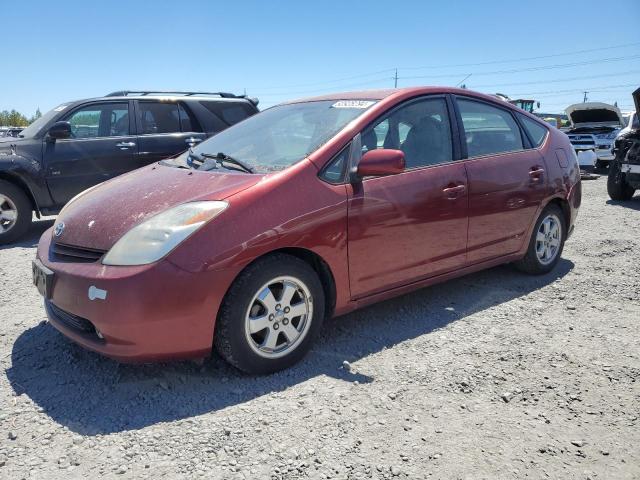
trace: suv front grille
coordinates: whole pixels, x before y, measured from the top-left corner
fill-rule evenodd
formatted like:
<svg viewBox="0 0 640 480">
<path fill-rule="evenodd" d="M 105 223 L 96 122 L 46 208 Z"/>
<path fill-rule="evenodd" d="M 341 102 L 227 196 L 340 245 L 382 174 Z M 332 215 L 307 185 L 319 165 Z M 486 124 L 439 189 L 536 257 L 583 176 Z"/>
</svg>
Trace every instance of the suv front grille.
<svg viewBox="0 0 640 480">
<path fill-rule="evenodd" d="M 50 301 L 46 299 L 46 307 L 53 318 L 68 328 L 88 335 L 94 336 L 96 340 L 99 339 L 96 329 L 92 323 L 88 320 L 65 311 L 58 307 Z"/>
<path fill-rule="evenodd" d="M 92 263 L 97 261 L 107 252 L 103 250 L 92 249 L 67 245 L 53 242 L 51 246 L 51 251 L 52 259 L 58 261 L 85 263 Z"/>
</svg>

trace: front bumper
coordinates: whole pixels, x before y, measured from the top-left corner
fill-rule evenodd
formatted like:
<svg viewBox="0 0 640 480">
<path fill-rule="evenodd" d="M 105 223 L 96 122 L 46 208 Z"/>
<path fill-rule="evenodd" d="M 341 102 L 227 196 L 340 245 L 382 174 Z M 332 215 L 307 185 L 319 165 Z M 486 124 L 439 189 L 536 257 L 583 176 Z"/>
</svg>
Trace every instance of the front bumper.
<svg viewBox="0 0 640 480">
<path fill-rule="evenodd" d="M 44 301 L 50 323 L 67 337 L 86 348 L 117 360 L 131 362 L 145 362 L 172 359 L 208 356 L 211 349 L 216 316 L 222 299 L 233 277 L 232 272 L 205 270 L 195 273 L 185 271 L 167 260 L 144 266 L 122 267 L 105 266 L 99 262 L 81 263 L 55 260 L 50 254 L 51 229 L 41 237 L 37 255 L 41 262 L 55 273 L 50 298 Z M 105 295 L 95 296 L 95 288 L 104 291 Z"/>
</svg>

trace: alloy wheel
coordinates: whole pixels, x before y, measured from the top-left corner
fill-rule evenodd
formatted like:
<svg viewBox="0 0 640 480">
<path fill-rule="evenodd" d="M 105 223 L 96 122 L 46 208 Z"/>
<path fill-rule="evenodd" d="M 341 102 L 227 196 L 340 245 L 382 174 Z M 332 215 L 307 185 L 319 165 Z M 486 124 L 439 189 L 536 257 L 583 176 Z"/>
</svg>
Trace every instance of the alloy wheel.
<svg viewBox="0 0 640 480">
<path fill-rule="evenodd" d="M 18 211 L 16 206 L 14 202 L 6 195 L 0 194 L 0 234 L 8 232 L 16 223 L 18 216 Z"/>
<path fill-rule="evenodd" d="M 560 220 L 555 214 L 549 214 L 544 218 L 539 227 L 536 237 L 536 254 L 539 262 L 544 265 L 548 265 L 554 261 L 558 254 L 560 247 L 562 236 L 562 228 Z"/>
<path fill-rule="evenodd" d="M 275 278 L 261 287 L 254 296 L 250 303 L 245 316 L 245 332 L 248 343 L 254 352 L 263 357 L 273 359 L 282 357 L 292 352 L 302 341 L 309 330 L 313 313 L 313 308 L 310 290 L 302 281 L 294 277 L 284 276 Z"/>
</svg>

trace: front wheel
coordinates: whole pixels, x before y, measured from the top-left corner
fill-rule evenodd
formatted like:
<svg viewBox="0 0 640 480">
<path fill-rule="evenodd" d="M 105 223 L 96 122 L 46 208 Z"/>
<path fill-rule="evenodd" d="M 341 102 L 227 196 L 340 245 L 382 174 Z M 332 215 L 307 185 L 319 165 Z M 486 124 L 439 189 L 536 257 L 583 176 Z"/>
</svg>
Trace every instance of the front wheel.
<svg viewBox="0 0 640 480">
<path fill-rule="evenodd" d="M 13 184 L 4 180 L 0 180 L 0 245 L 9 243 L 18 239 L 28 231 L 32 221 L 32 209 L 30 200 L 20 188 Z"/>
<path fill-rule="evenodd" d="M 625 174 L 621 172 L 621 167 L 619 161 L 615 160 L 610 167 L 607 180 L 607 190 L 609 195 L 612 200 L 621 201 L 631 200 L 636 190 L 627 183 Z"/>
<path fill-rule="evenodd" d="M 521 260 L 515 263 L 516 267 L 523 272 L 535 275 L 545 274 L 551 271 L 559 261 L 563 249 L 566 236 L 565 232 L 566 228 L 563 214 L 559 207 L 555 205 L 549 205 L 543 211 L 537 221 L 534 228 L 525 257 Z"/>
<path fill-rule="evenodd" d="M 306 262 L 287 254 L 274 254 L 251 265 L 238 277 L 226 295 L 220 310 L 215 331 L 214 345 L 222 357 L 240 370 L 253 374 L 265 374 L 288 368 L 303 358 L 309 350 L 314 339 L 320 330 L 324 316 L 324 292 L 317 274 Z"/>
</svg>

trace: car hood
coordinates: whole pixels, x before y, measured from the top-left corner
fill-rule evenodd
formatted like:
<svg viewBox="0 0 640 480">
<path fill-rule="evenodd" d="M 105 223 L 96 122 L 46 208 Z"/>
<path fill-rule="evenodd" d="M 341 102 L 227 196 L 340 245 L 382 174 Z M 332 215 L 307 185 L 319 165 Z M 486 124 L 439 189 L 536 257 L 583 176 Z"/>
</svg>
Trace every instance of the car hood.
<svg viewBox="0 0 640 480">
<path fill-rule="evenodd" d="M 56 224 L 63 222 L 64 228 L 60 236 L 55 238 L 56 243 L 98 250 L 108 250 L 129 230 L 152 216 L 179 204 L 200 200 L 222 200 L 250 187 L 261 181 L 265 175 L 224 172 L 202 172 L 154 164 L 126 174 L 87 190 L 66 206 L 59 215 Z"/>
<path fill-rule="evenodd" d="M 575 127 L 595 127 L 599 126 L 620 127 L 624 126 L 624 119 L 620 110 L 615 106 L 598 102 L 591 102 L 589 103 L 581 103 L 572 105 L 566 108 L 565 111 L 571 123 Z"/>
</svg>

